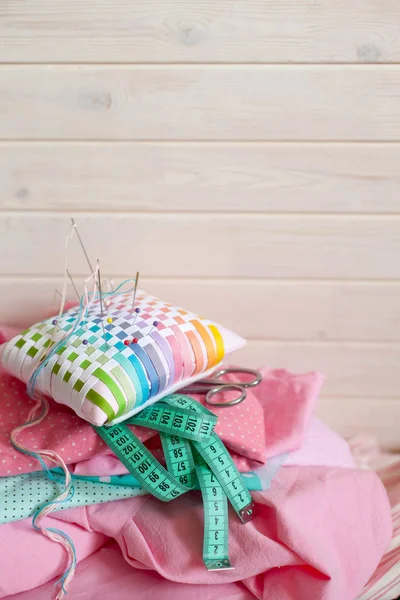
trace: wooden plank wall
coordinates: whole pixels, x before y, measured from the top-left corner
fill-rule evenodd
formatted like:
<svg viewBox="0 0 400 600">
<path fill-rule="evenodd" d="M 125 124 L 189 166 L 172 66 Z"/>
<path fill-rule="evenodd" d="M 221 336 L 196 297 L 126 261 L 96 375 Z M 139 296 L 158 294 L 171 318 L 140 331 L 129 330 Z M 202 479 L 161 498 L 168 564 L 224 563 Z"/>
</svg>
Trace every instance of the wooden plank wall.
<svg viewBox="0 0 400 600">
<path fill-rule="evenodd" d="M 317 411 L 342 434 L 375 433 L 387 447 L 400 446 L 398 425 L 400 417 L 399 366 L 400 351 L 400 6 L 398 0 L 260 0 L 191 2 L 187 0 L 1 0 L 0 13 L 0 320 L 19 324 L 35 318 L 50 301 L 63 264 L 64 237 L 74 214 L 92 256 L 102 258 L 103 271 L 120 279 L 140 269 L 146 287 L 156 293 L 216 319 L 250 339 L 249 345 L 234 358 L 244 365 L 269 364 L 298 371 L 320 368 L 328 379 Z M 78 282 L 83 280 L 86 265 L 75 248 L 70 263 Z"/>
</svg>

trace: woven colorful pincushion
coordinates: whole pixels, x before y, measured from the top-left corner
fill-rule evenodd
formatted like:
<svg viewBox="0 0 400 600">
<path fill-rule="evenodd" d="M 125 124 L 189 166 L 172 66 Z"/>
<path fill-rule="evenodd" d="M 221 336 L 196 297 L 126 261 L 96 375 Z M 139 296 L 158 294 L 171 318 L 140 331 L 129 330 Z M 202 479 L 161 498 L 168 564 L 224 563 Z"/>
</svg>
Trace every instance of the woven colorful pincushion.
<svg viewBox="0 0 400 600">
<path fill-rule="evenodd" d="M 102 306 L 98 294 L 85 310 L 82 306 L 67 310 L 60 318 L 54 317 L 36 324 L 12 339 L 0 349 L 0 356 L 3 367 L 10 373 L 28 384 L 28 390 L 40 392 L 71 408 L 80 416 L 95 425 L 122 421 L 163 397 L 214 370 L 226 354 L 244 345 L 245 341 L 235 334 L 208 320 L 138 290 L 134 307 L 132 307 L 132 281 L 123 284 L 113 292 L 103 295 L 106 307 Z"/>
</svg>

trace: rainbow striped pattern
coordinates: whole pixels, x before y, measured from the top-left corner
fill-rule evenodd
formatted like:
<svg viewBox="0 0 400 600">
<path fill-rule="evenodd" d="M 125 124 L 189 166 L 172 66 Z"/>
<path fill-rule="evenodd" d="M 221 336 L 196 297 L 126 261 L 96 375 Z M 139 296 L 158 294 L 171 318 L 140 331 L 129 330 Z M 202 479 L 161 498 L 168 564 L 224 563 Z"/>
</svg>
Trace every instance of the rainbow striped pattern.
<svg viewBox="0 0 400 600">
<path fill-rule="evenodd" d="M 245 340 L 209 321 L 139 290 L 134 305 L 140 309 L 138 316 L 132 309 L 132 293 L 122 293 L 110 298 L 106 312 L 102 318 L 99 300 L 92 303 L 84 320 L 41 370 L 35 385 L 38 390 L 60 403 L 68 405 L 79 415 L 95 425 L 101 425 L 131 416 L 162 397 L 198 378 L 221 362 L 226 353 L 243 345 Z M 5 369 L 26 383 L 47 350 L 73 328 L 77 318 L 77 309 L 66 311 L 56 326 L 53 317 L 33 326 L 11 340 L 6 344 L 2 354 L 2 363 Z M 155 320 L 159 322 L 157 327 L 151 326 Z"/>
</svg>

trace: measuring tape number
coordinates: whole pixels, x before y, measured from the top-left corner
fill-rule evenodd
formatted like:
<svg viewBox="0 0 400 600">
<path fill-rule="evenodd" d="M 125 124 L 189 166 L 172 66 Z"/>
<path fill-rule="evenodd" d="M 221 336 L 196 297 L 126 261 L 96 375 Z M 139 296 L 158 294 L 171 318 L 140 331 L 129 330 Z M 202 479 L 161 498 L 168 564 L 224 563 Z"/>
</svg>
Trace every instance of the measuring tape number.
<svg viewBox="0 0 400 600">
<path fill-rule="evenodd" d="M 228 499 L 244 524 L 254 516 L 254 505 L 250 494 L 245 486 L 241 476 L 224 445 L 214 431 L 217 418 L 214 414 L 192 399 L 183 395 L 175 394 L 165 398 L 153 406 L 145 409 L 122 424 L 112 426 L 93 427 L 131 473 L 147 491 L 162 501 L 168 502 L 192 489 L 199 483 L 204 505 L 204 526 L 203 559 L 208 570 L 228 569 L 232 568 L 228 557 Z M 154 429 L 159 432 L 168 470 L 164 468 L 127 426 L 129 423 Z"/>
</svg>

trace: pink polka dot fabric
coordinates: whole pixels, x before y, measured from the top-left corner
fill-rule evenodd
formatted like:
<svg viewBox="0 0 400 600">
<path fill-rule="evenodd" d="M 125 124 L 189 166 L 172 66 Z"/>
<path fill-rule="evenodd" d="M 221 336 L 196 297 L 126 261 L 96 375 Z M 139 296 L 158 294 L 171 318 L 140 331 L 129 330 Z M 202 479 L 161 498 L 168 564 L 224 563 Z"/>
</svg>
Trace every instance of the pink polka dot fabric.
<svg viewBox="0 0 400 600">
<path fill-rule="evenodd" d="M 284 371 L 265 368 L 262 372 L 264 379 L 259 386 L 249 389 L 246 400 L 238 405 L 223 408 L 215 407 L 212 411 L 219 417 L 215 430 L 228 448 L 241 471 L 246 471 L 266 463 L 266 457 L 297 449 L 302 445 L 307 425 L 322 384 L 322 377 L 318 374 L 294 375 Z M 31 450 L 51 449 L 59 454 L 67 464 L 72 465 L 111 452 L 87 422 L 80 419 L 71 409 L 51 401 L 49 414 L 44 422 L 21 433 L 19 440 Z M 40 469 L 36 461 L 17 452 L 12 446 L 10 440 L 11 431 L 17 426 L 24 423 L 33 404 L 26 393 L 24 384 L 0 369 L 0 476 L 19 474 Z M 145 428 L 132 426 L 134 433 L 151 448 L 157 458 L 161 458 L 160 444 L 156 432 Z M 16 332 L 0 329 L 0 344 Z M 204 397 L 195 395 L 198 401 L 204 403 Z M 228 380 L 233 380 L 234 376 L 228 376 Z"/>
</svg>

